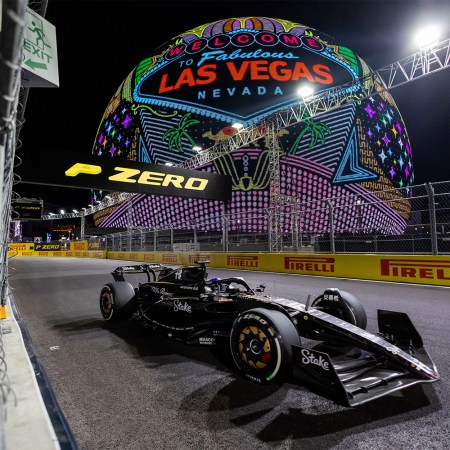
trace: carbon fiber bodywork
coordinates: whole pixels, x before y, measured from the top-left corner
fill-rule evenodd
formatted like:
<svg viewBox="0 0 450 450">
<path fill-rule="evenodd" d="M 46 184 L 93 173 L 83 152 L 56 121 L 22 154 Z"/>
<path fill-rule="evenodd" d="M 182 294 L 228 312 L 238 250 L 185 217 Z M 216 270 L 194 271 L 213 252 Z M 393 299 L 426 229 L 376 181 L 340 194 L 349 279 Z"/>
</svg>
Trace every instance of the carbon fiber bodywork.
<svg viewBox="0 0 450 450">
<path fill-rule="evenodd" d="M 106 285 L 102 291 L 100 302 L 104 319 L 128 318 L 142 325 L 159 331 L 171 338 L 189 345 L 215 346 L 224 344 L 234 349 L 236 365 L 244 364 L 247 369 L 242 374 L 252 381 L 263 383 L 272 381 L 272 373 L 267 373 L 267 360 L 274 355 L 278 357 L 275 373 L 287 360 L 290 367 L 283 375 L 283 379 L 291 379 L 342 405 L 356 406 L 420 383 L 432 383 L 441 379 L 436 367 L 424 347 L 421 337 L 406 313 L 382 310 L 378 311 L 378 334 L 366 331 L 366 315 L 358 300 L 349 293 L 332 288 L 326 289 L 322 295 L 304 304 L 284 298 L 267 296 L 264 292 L 264 285 L 252 290 L 242 277 L 207 280 L 206 261 L 200 261 L 195 265 L 185 266 L 174 269 L 157 264 L 145 264 L 119 267 L 112 272 L 115 282 Z M 147 279 L 132 288 L 125 279 L 125 275 L 144 273 Z M 243 317 L 247 321 L 234 336 L 232 331 Z M 262 353 L 265 345 L 272 349 L 259 361 L 257 356 Z M 117 298 L 110 301 L 111 290 Z M 293 326 L 298 336 L 292 337 Z M 266 369 L 264 378 L 258 375 Z M 110 302 L 114 311 L 107 310 Z M 255 355 L 255 362 L 247 361 Z M 233 345 L 232 339 L 240 340 Z"/>
</svg>

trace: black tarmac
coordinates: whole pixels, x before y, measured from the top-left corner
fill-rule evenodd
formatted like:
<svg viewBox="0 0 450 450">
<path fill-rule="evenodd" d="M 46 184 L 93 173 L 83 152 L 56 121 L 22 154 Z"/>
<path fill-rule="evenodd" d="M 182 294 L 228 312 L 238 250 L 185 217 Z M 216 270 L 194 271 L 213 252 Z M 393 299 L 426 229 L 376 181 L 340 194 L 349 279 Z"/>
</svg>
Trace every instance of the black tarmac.
<svg viewBox="0 0 450 450">
<path fill-rule="evenodd" d="M 10 260 L 11 285 L 13 289 L 13 303 L 30 338 L 35 357 L 42 366 L 58 406 L 49 415 L 54 418 L 58 409 L 67 423 L 78 447 L 83 450 L 128 450 L 161 449 L 167 450 L 284 449 L 394 450 L 411 449 L 444 450 L 450 447 L 450 289 L 446 288 L 256 272 L 239 272 L 253 287 L 265 282 L 267 293 L 306 302 L 308 295 L 317 296 L 327 287 L 338 287 L 357 296 L 367 311 L 369 331 L 376 332 L 376 309 L 389 309 L 409 313 L 441 375 L 440 382 L 417 386 L 352 409 L 340 406 L 300 386 L 288 383 L 281 387 L 257 385 L 241 378 L 233 372 L 228 356 L 205 348 L 188 347 L 128 322 L 114 324 L 106 323 L 101 317 L 98 300 L 101 287 L 112 280 L 110 272 L 125 261 L 66 258 L 15 258 Z M 56 431 L 61 448 L 71 448 L 71 443 L 62 434 L 60 421 Z M 209 268 L 209 276 L 229 276 L 230 271 Z M 26 434 L 28 430 L 26 426 L 19 431 Z M 55 449 L 54 441 L 47 449 Z"/>
</svg>

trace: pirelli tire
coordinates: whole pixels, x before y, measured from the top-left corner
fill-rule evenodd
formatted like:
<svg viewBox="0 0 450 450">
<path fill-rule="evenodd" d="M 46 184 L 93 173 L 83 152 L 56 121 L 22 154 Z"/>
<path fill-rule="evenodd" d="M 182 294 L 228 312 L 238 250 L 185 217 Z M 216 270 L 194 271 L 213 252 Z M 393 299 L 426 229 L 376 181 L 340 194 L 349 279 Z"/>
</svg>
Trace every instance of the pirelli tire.
<svg viewBox="0 0 450 450">
<path fill-rule="evenodd" d="M 134 307 L 134 300 L 135 292 L 133 287 L 129 282 L 122 281 L 105 284 L 103 287 L 100 294 L 100 310 L 103 317 L 106 321 L 115 321 L 128 319 L 132 314 Z"/>
<path fill-rule="evenodd" d="M 367 325 L 367 315 L 365 310 L 356 296 L 348 292 L 333 288 L 325 290 L 324 294 L 316 298 L 310 305 L 325 312 L 348 322 L 362 329 L 366 329 Z M 338 300 L 327 300 L 327 294 L 331 298 L 336 295 L 338 295 Z"/>
<path fill-rule="evenodd" d="M 240 374 L 252 381 L 263 384 L 280 384 L 292 373 L 293 361 L 292 345 L 300 346 L 300 337 L 293 323 L 286 315 L 279 311 L 256 308 L 240 314 L 233 323 L 230 338 L 231 353 L 238 372 Z"/>
</svg>

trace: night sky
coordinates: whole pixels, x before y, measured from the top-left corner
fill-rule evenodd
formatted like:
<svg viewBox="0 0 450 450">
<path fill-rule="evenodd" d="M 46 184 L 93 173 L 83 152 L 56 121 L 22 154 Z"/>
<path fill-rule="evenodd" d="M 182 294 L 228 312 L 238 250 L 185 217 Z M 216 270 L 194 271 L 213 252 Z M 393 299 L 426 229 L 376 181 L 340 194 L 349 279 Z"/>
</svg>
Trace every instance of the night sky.
<svg viewBox="0 0 450 450">
<path fill-rule="evenodd" d="M 442 29 L 441 40 L 450 38 L 450 4 L 449 0 L 339 1 L 219 1 L 102 1 L 98 0 L 82 1 L 49 0 L 45 18 L 56 27 L 58 51 L 60 88 L 31 88 L 25 111 L 26 122 L 20 132 L 21 147 L 16 151 L 20 159 L 37 152 L 42 158 L 42 174 L 45 181 L 45 163 L 50 158 L 58 158 L 58 152 L 71 151 L 91 153 L 95 137 L 105 108 L 118 86 L 139 62 L 155 53 L 155 49 L 173 37 L 187 30 L 209 22 L 230 17 L 251 16 L 262 16 L 285 19 L 312 27 L 334 38 L 336 43 L 351 48 L 375 71 L 418 51 L 412 41 L 417 26 L 438 22 Z M 450 181 L 450 68 L 398 87 L 391 91 L 407 128 L 412 148 L 415 173 L 415 185 L 431 182 Z M 90 199 L 90 190 L 52 187 L 22 183 L 14 186 L 14 191 L 25 197 L 42 198 L 47 206 L 64 207 L 69 211 L 74 208 L 86 207 Z"/>
</svg>

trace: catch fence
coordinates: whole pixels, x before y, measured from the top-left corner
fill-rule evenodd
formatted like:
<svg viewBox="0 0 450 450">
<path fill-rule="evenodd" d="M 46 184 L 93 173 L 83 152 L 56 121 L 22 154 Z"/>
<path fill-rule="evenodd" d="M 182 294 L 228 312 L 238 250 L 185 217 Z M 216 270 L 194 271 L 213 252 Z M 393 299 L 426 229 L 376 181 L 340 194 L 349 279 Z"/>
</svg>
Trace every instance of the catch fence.
<svg viewBox="0 0 450 450">
<path fill-rule="evenodd" d="M 262 252 L 333 253 L 378 253 L 401 254 L 450 254 L 450 182 L 438 182 L 379 192 L 350 195 L 311 202 L 298 202 L 292 201 L 269 208 L 211 216 L 187 223 L 178 222 L 173 224 L 163 223 L 155 227 L 133 226 L 133 209 L 130 203 L 130 225 L 126 231 L 89 237 L 90 247 L 111 251 L 179 251 Z M 378 227 L 373 226 L 373 217 L 383 215 L 387 217 L 385 222 L 377 220 Z"/>
</svg>

